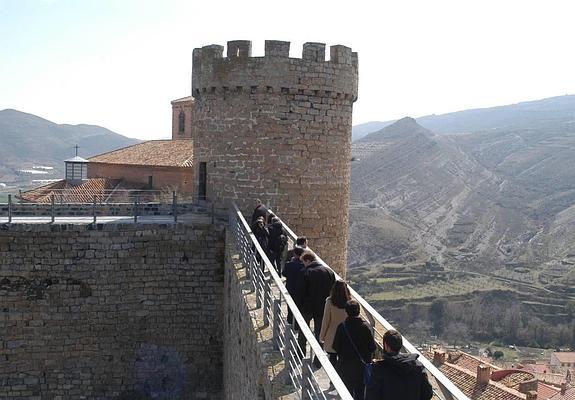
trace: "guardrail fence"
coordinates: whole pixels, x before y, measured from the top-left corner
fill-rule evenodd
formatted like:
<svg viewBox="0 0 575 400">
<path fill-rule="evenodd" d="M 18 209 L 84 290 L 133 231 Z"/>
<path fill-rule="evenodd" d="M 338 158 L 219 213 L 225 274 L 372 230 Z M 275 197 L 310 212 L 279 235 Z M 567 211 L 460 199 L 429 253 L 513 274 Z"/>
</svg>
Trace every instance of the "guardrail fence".
<svg viewBox="0 0 575 400">
<path fill-rule="evenodd" d="M 10 224 L 15 222 L 15 218 L 26 217 L 37 217 L 51 223 L 55 222 L 56 217 L 90 217 L 92 223 L 96 224 L 99 217 L 113 217 L 120 216 L 133 218 L 133 222 L 137 223 L 141 216 L 171 216 L 176 224 L 180 215 L 190 213 L 198 213 L 211 214 L 213 223 L 214 215 L 222 215 L 222 210 L 216 210 L 214 204 L 185 193 L 150 190 L 103 190 L 88 194 L 84 193 L 72 193 L 68 190 L 62 190 L 52 189 L 52 192 L 34 202 L 23 201 L 21 197 L 8 194 L 7 204 L 0 204 L 0 219 Z M 18 222 L 25 222 L 25 220 L 18 220 Z"/>
<path fill-rule="evenodd" d="M 256 306 L 262 309 L 264 324 L 268 326 L 272 323 L 274 347 L 283 355 L 290 382 L 303 399 L 326 399 L 325 382 L 319 382 L 311 363 L 314 356 L 318 359 L 332 385 L 332 390 L 329 394 L 329 398 L 334 398 L 334 392 L 342 399 L 351 400 L 352 397 L 326 355 L 285 287 L 282 280 L 259 244 L 246 220 L 236 205 L 232 203 L 229 216 L 229 223 L 241 260 L 256 296 Z M 434 390 L 434 398 L 444 400 L 470 400 L 456 386 L 408 341 L 404 338 L 404 347 L 402 351 L 419 354 L 419 359 L 427 371 Z M 394 328 L 355 291 L 350 287 L 351 296 L 362 306 L 362 316 L 372 327 L 375 339 L 381 354 L 383 333 Z M 283 312 L 289 309 L 293 315 L 294 323 L 298 325 L 310 346 L 311 352 L 308 356 L 303 355 L 299 348 L 293 326 L 287 323 L 287 315 Z M 296 234 L 280 219 L 284 228 L 288 234 L 290 247 L 294 245 L 297 238 Z M 318 261 L 329 267 L 319 256 Z M 342 278 L 334 271 L 337 278 Z"/>
</svg>

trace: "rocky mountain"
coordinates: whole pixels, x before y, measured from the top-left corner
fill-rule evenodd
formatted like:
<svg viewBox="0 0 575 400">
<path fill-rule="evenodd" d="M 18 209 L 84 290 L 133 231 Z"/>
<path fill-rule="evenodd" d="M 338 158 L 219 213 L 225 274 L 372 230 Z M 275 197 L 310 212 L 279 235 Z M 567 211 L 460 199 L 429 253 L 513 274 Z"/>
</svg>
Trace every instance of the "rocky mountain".
<svg viewBox="0 0 575 400">
<path fill-rule="evenodd" d="M 467 110 L 438 115 L 430 115 L 417 118 L 417 122 L 424 127 L 440 134 L 477 132 L 478 131 L 520 129 L 531 129 L 535 127 L 543 127 L 556 124 L 563 124 L 575 121 L 575 95 L 566 95 L 502 106 Z M 370 133 L 378 131 L 396 121 L 374 121 L 357 125 L 353 127 L 352 137 L 353 141 L 358 140 Z"/>
<path fill-rule="evenodd" d="M 575 342 L 575 285 L 575 123 L 573 117 L 575 106 L 541 111 L 544 100 L 531 115 L 524 106 L 516 107 L 515 117 L 501 115 L 498 121 L 471 119 L 468 126 L 451 121 L 451 129 L 468 133 L 439 133 L 411 118 L 403 118 L 353 143 L 348 261 L 348 278 L 368 300 L 401 327 L 419 323 L 418 331 L 441 336 L 445 339 L 465 337 L 488 342 L 495 340 L 532 346 L 559 346 Z M 442 304 L 449 304 L 449 308 L 441 318 L 432 313 Z M 573 97 L 553 99 L 550 104 L 568 104 Z"/>
<path fill-rule="evenodd" d="M 52 173 L 39 174 L 34 178 L 58 178 L 62 177 L 63 160 L 73 157 L 75 153 L 74 145 L 79 145 L 79 155 L 87 157 L 140 142 L 138 140 L 125 137 L 102 127 L 91 125 L 77 125 L 57 124 L 34 115 L 10 109 L 0 110 L 0 183 L 19 185 L 30 183 L 31 175 L 23 175 L 17 171 L 30 169 L 35 166 L 44 166 L 53 167 Z"/>
<path fill-rule="evenodd" d="M 418 259 L 424 256 L 443 259 L 449 251 L 449 243 L 463 239 L 457 231 L 462 225 L 468 225 L 474 211 L 467 206 L 471 203 L 482 205 L 482 209 L 492 206 L 492 202 L 480 195 L 486 190 L 495 190 L 499 182 L 496 176 L 467 154 L 449 137 L 436 135 L 421 126 L 412 118 L 404 118 L 378 132 L 369 135 L 354 144 L 353 153 L 356 160 L 352 165 L 352 207 L 350 221 L 350 266 L 392 258 Z M 394 233 L 388 238 L 389 232 L 373 230 L 371 225 L 382 220 L 393 221 Z M 380 243 L 397 242 L 400 238 L 404 239 L 399 247 L 401 251 L 385 249 L 380 253 L 376 250 Z M 366 213 L 370 216 L 366 219 L 355 217 Z"/>
<path fill-rule="evenodd" d="M 478 268 L 484 265 L 497 266 L 513 263 L 542 263 L 575 255 L 575 155 L 575 96 L 565 96 L 484 110 L 472 110 L 424 119 L 426 127 L 411 118 L 404 118 L 353 143 L 352 174 L 350 265 L 359 265 L 373 260 L 397 256 L 396 252 L 366 250 L 371 241 L 362 235 L 364 222 L 368 227 L 375 222 L 374 218 L 353 218 L 356 213 L 377 214 L 379 219 L 391 220 L 405 233 L 400 236 L 409 238 L 409 248 L 450 264 L 471 263 Z M 428 128 L 431 121 L 446 130 L 471 132 L 464 134 L 438 134 Z M 386 234 L 375 234 L 379 243 L 386 240 Z"/>
</svg>

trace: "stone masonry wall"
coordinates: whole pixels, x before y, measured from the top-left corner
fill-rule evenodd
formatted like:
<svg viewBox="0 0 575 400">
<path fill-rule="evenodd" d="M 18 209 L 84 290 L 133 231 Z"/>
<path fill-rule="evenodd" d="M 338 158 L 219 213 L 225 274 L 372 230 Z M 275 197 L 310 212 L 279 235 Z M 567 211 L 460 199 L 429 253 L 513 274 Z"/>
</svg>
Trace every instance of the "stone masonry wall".
<svg viewBox="0 0 575 400">
<path fill-rule="evenodd" d="M 215 399 L 221 397 L 223 351 L 222 341 L 224 229 L 213 225 L 197 225 L 193 227 L 181 225 L 0 225 L 0 398 L 7 399 Z"/>
<path fill-rule="evenodd" d="M 231 199 L 237 202 L 245 213 L 251 213 L 254 199 L 259 198 L 269 205 L 296 231 L 309 237 L 311 246 L 341 275 L 345 276 L 347 246 L 352 114 L 353 103 L 357 98 L 357 54 L 344 46 L 330 46 L 330 61 L 325 61 L 325 45 L 320 43 L 305 43 L 302 59 L 289 58 L 289 42 L 266 41 L 265 57 L 251 57 L 251 41 L 231 41 L 227 47 L 227 57 L 223 58 L 223 46 L 213 45 L 194 50 L 193 60 L 192 91 L 195 101 L 193 134 L 195 182 L 199 179 L 199 163 L 205 162 L 207 170 L 207 199 L 226 204 Z"/>
<path fill-rule="evenodd" d="M 228 237 L 227 244 L 225 275 L 225 304 L 226 314 L 224 318 L 224 371 L 223 375 L 224 385 L 224 399 L 229 400 L 257 399 L 263 397 L 262 393 L 269 392 L 270 385 L 264 379 L 264 366 L 261 359 L 261 354 L 258 348 L 258 338 L 244 289 L 246 290 L 245 270 L 239 269 L 238 260 L 232 260 L 232 254 L 236 254 L 232 248 L 233 244 Z"/>
</svg>

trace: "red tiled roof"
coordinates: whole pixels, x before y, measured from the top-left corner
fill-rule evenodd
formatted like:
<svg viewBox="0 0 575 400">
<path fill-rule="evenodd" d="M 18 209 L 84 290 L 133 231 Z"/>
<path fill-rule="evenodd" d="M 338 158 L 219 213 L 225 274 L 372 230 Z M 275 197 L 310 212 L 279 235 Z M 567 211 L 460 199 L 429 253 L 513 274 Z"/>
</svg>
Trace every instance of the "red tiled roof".
<svg viewBox="0 0 575 400">
<path fill-rule="evenodd" d="M 470 355 L 464 352 L 457 351 L 455 352 L 450 352 L 448 355 L 448 363 L 459 366 L 468 370 L 472 372 L 476 372 L 479 365 L 481 364 L 490 366 L 493 370 L 500 369 L 495 366 L 476 357 Z"/>
<path fill-rule="evenodd" d="M 444 363 L 439 367 L 446 377 L 448 378 L 470 398 L 476 400 L 525 400 L 526 396 L 497 382 L 490 381 L 489 384 L 478 385 L 475 374 L 468 370 L 459 366 L 448 363 Z"/>
<path fill-rule="evenodd" d="M 552 397 L 551 396 L 550 400 L 575 400 L 575 388 L 570 388 L 566 390 L 564 394 L 558 393 Z"/>
<path fill-rule="evenodd" d="M 529 363 L 531 364 L 523 364 L 517 367 L 520 369 L 530 372 L 541 374 L 549 373 L 550 372 L 550 368 L 549 364 L 535 364 Z"/>
<path fill-rule="evenodd" d="M 89 162 L 126 165 L 163 166 L 188 167 L 192 167 L 192 141 L 188 139 L 181 139 L 179 140 L 154 140 L 141 143 L 99 155 L 90 158 Z"/>
<path fill-rule="evenodd" d="M 141 184 L 131 183 L 116 179 L 98 178 L 94 178 L 86 180 L 78 185 L 72 185 L 64 180 L 59 181 L 24 192 L 17 197 L 26 202 L 35 203 L 50 203 L 53 195 L 55 203 L 92 203 L 94 196 L 98 196 L 98 201 L 109 201 L 112 196 L 116 202 L 121 200 L 122 193 L 126 193 L 125 190 L 136 190 L 143 189 L 145 186 Z"/>
<path fill-rule="evenodd" d="M 560 392 L 560 390 L 551 386 L 545 384 L 540 382 L 538 382 L 537 391 L 537 400 L 545 400 L 549 399 L 555 395 L 556 394 Z"/>
<path fill-rule="evenodd" d="M 519 384 L 523 382 L 532 381 L 535 379 L 533 373 L 516 370 L 500 370 L 491 375 L 493 380 L 511 388 L 518 388 Z"/>
</svg>

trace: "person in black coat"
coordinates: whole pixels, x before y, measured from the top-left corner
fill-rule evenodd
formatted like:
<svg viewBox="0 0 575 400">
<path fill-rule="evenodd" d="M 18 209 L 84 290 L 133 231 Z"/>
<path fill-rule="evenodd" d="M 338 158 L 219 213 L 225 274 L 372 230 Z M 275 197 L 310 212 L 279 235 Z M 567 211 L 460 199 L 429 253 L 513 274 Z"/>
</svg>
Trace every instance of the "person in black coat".
<svg viewBox="0 0 575 400">
<path fill-rule="evenodd" d="M 269 232 L 268 247 L 268 252 L 270 260 L 277 270 L 278 274 L 281 274 L 283 254 L 288 241 L 287 234 L 283 226 L 278 217 L 273 217 L 271 225 L 270 224 L 268 228 Z"/>
<path fill-rule="evenodd" d="M 310 250 L 305 250 L 301 257 L 301 259 L 305 267 L 303 276 L 304 282 L 304 287 L 302 299 L 302 313 L 308 325 L 312 318 L 314 322 L 314 336 L 319 340 L 326 298 L 329 297 L 331 289 L 335 281 L 335 274 L 331 269 L 317 261 L 316 255 Z M 301 331 L 297 341 L 305 355 L 305 346 L 306 340 Z M 314 364 L 318 366 L 318 362 L 314 360 Z"/>
<path fill-rule="evenodd" d="M 267 252 L 268 246 L 269 233 L 265 224 L 263 217 L 259 217 L 251 227 L 251 229 L 255 237 L 262 248 L 263 252 Z M 262 260 L 258 253 L 255 258 L 259 261 Z M 253 249 L 255 252 L 255 245 Z"/>
<path fill-rule="evenodd" d="M 302 248 L 297 247 L 292 250 L 294 255 L 292 259 L 286 263 L 281 274 L 286 278 L 286 288 L 294 301 L 298 307 L 301 308 L 302 299 L 304 287 L 304 282 L 303 275 L 304 265 L 300 259 L 300 258 L 304 251 Z M 287 321 L 289 324 L 293 324 L 293 314 L 289 308 L 288 310 Z"/>
<path fill-rule="evenodd" d="M 402 337 L 396 330 L 390 330 L 385 333 L 383 338 L 384 354 L 383 359 L 373 362 L 372 375 L 366 389 L 366 400 L 391 400 L 395 399 L 414 400 L 428 400 L 432 398 L 433 394 L 432 387 L 429 382 L 423 366 L 417 359 L 418 354 L 399 354 L 402 347 Z"/>
<path fill-rule="evenodd" d="M 348 301 L 345 308 L 348 316 L 346 320 L 339 325 L 336 331 L 332 347 L 337 353 L 338 358 L 336 369 L 343 381 L 355 400 L 363 400 L 365 391 L 364 378 L 364 363 L 370 363 L 376 347 L 371 328 L 360 316 L 360 305 L 353 299 Z M 403 399 L 401 396 L 395 399 Z"/>
<path fill-rule="evenodd" d="M 293 258 L 293 252 L 296 247 L 299 247 L 303 249 L 307 249 L 307 243 L 308 245 L 307 237 L 303 236 L 299 236 L 296 240 L 295 245 L 293 249 L 289 249 L 287 253 L 286 260 L 289 261 Z"/>
<path fill-rule="evenodd" d="M 261 216 L 263 218 L 264 222 L 267 222 L 267 219 L 269 211 L 267 207 L 262 203 L 260 199 L 255 199 L 255 208 L 252 214 L 251 221 L 252 226 Z"/>
</svg>

